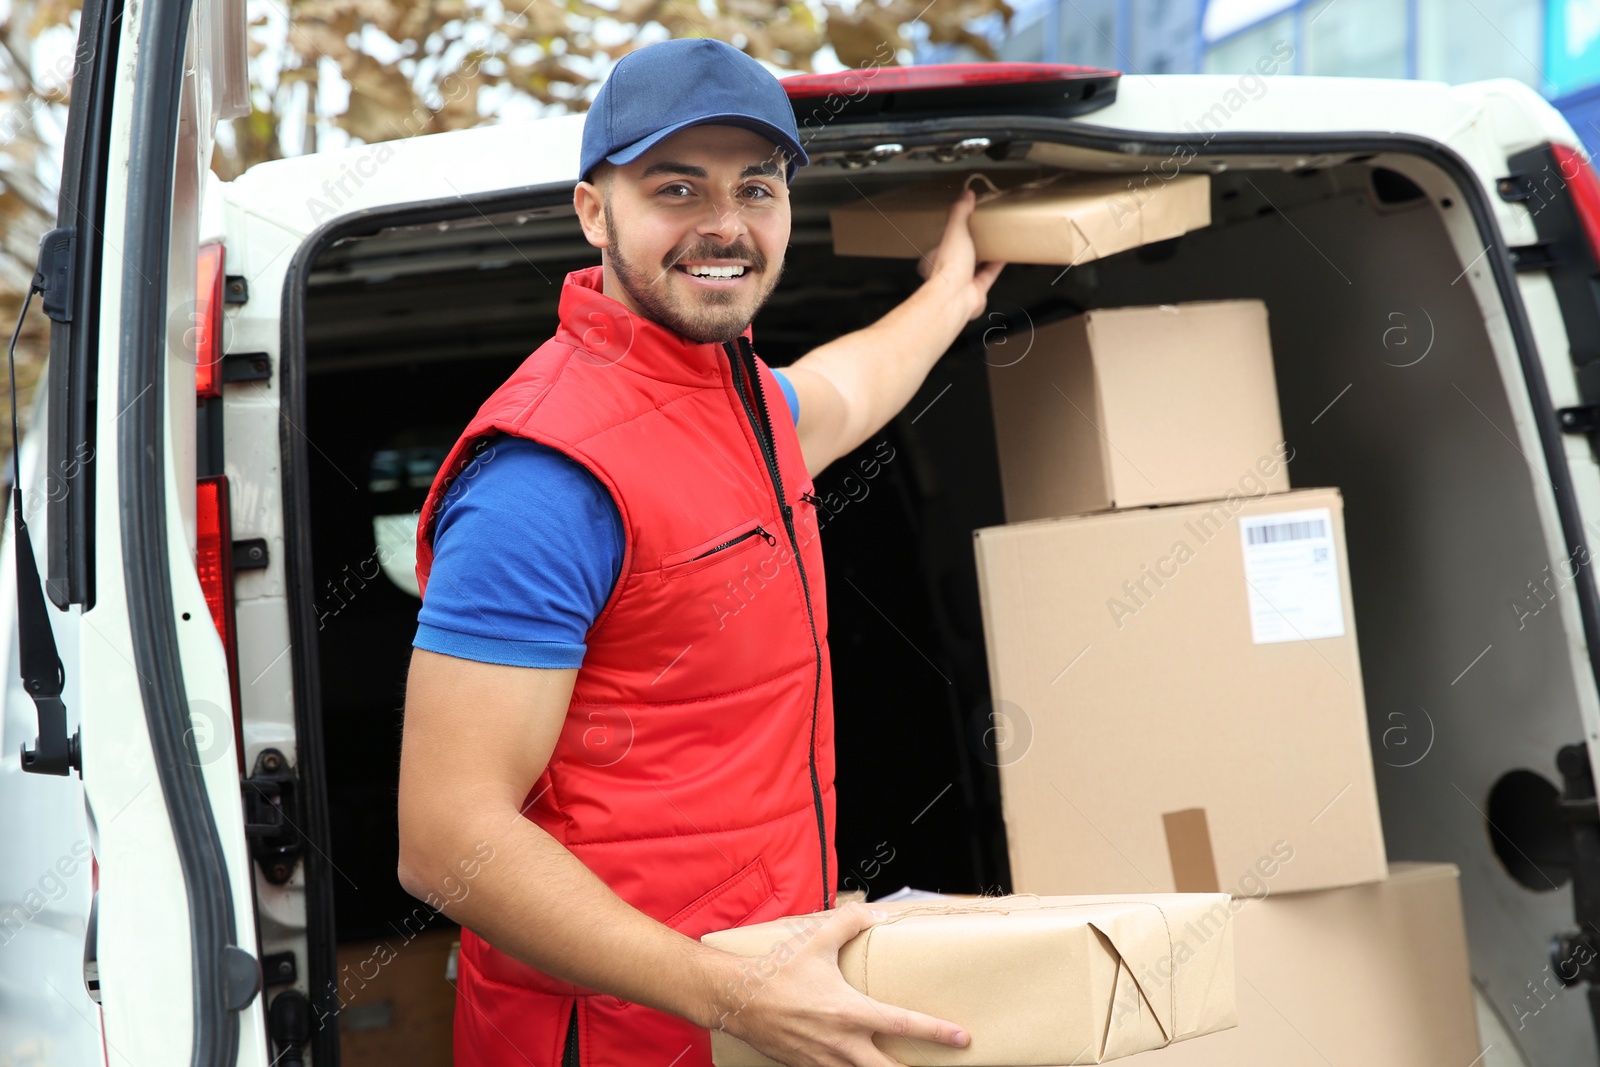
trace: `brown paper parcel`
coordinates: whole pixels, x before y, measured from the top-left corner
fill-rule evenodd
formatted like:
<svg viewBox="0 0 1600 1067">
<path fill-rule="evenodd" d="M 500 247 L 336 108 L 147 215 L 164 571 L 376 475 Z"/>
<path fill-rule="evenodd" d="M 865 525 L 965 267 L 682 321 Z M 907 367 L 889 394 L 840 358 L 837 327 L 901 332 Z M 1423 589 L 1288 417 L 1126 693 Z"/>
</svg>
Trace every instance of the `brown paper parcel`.
<svg viewBox="0 0 1600 1067">
<path fill-rule="evenodd" d="M 915 259 L 932 253 L 940 242 L 951 205 L 967 183 L 977 191 L 978 205 L 969 223 L 978 259 L 1028 264 L 1075 265 L 1209 226 L 1211 220 L 1209 174 L 1180 175 L 1164 181 L 1119 176 L 1084 178 L 1057 173 L 1039 177 L 1003 172 L 991 176 L 977 171 L 965 177 L 951 176 L 900 187 L 833 208 L 829 214 L 836 255 Z"/>
<path fill-rule="evenodd" d="M 909 1065 L 970 1065 L 974 1067 L 1022 1067 L 1101 1063 L 1236 1025 L 1231 898 L 1222 894 L 1156 894 L 1114 897 L 1043 897 L 1026 895 L 941 902 L 873 903 L 890 915 L 843 945 L 838 966 L 850 985 L 877 1000 L 949 1020 L 966 1028 L 972 1040 L 964 1050 L 880 1033 L 874 1040 L 884 1052 Z M 709 933 L 702 942 L 742 956 L 763 956 L 787 942 L 792 952 L 809 940 L 828 912 Z M 775 1062 L 722 1030 L 712 1030 L 712 1055 L 717 1067 L 765 1067 Z M 733 1002 L 740 1006 L 755 1000 L 786 954 L 748 970 Z"/>
</svg>

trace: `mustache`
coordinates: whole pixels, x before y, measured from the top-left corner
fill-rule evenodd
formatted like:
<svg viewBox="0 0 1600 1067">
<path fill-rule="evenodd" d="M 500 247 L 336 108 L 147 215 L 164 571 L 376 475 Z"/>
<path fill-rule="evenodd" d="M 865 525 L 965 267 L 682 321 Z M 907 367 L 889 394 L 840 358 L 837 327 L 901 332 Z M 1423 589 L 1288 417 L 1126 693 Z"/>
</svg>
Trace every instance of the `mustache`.
<svg viewBox="0 0 1600 1067">
<path fill-rule="evenodd" d="M 765 257 L 756 249 L 741 243 L 730 245 L 717 245 L 709 243 L 699 243 L 676 251 L 665 257 L 662 262 L 663 272 L 686 260 L 717 259 L 739 259 L 747 261 L 752 272 L 763 272 L 767 266 Z"/>
</svg>

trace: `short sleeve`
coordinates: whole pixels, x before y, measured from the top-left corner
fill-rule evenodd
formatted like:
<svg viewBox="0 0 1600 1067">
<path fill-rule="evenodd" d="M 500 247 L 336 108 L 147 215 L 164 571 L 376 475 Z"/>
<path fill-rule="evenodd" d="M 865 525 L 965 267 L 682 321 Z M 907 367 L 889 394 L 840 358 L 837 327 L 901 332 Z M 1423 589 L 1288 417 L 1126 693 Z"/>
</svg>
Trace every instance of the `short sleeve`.
<svg viewBox="0 0 1600 1067">
<path fill-rule="evenodd" d="M 780 387 L 791 414 L 793 423 L 797 426 L 799 419 L 799 400 L 796 390 L 787 375 L 783 371 L 773 368 L 772 372 Z"/>
<path fill-rule="evenodd" d="M 434 558 L 413 644 L 430 651 L 483 662 L 540 668 L 576 668 L 583 662 L 586 635 L 608 599 L 620 573 L 624 547 L 623 524 L 610 494 L 591 472 L 559 451 L 523 438 L 501 437 L 466 467 L 449 488 L 434 530 Z"/>
</svg>

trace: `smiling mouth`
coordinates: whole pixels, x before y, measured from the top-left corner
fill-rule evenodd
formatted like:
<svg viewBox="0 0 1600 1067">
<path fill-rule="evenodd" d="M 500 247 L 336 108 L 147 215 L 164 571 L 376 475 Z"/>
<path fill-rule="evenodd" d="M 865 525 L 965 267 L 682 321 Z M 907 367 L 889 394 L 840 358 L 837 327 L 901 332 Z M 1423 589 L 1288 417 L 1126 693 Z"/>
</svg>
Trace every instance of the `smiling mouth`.
<svg viewBox="0 0 1600 1067">
<path fill-rule="evenodd" d="M 745 277 L 750 269 L 744 265 L 676 265 L 674 269 L 678 270 L 693 278 L 707 280 L 735 280 Z"/>
</svg>

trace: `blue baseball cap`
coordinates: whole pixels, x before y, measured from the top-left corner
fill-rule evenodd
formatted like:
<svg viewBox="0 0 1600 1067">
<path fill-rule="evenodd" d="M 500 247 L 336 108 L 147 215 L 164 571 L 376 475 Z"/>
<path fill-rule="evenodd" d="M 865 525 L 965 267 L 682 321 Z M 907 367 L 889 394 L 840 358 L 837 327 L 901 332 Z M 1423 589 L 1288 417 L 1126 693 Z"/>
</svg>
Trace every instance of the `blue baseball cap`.
<svg viewBox="0 0 1600 1067">
<path fill-rule="evenodd" d="M 582 136 L 580 178 L 586 181 L 600 161 L 621 165 L 633 161 L 663 139 L 683 129 L 700 125 L 731 125 L 753 130 L 784 150 L 788 157 L 787 180 L 792 181 L 799 166 L 810 162 L 800 142 L 792 105 L 778 80 L 757 61 L 729 44 L 709 38 L 683 38 L 654 43 L 626 54 L 614 66 L 587 113 Z"/>
</svg>

